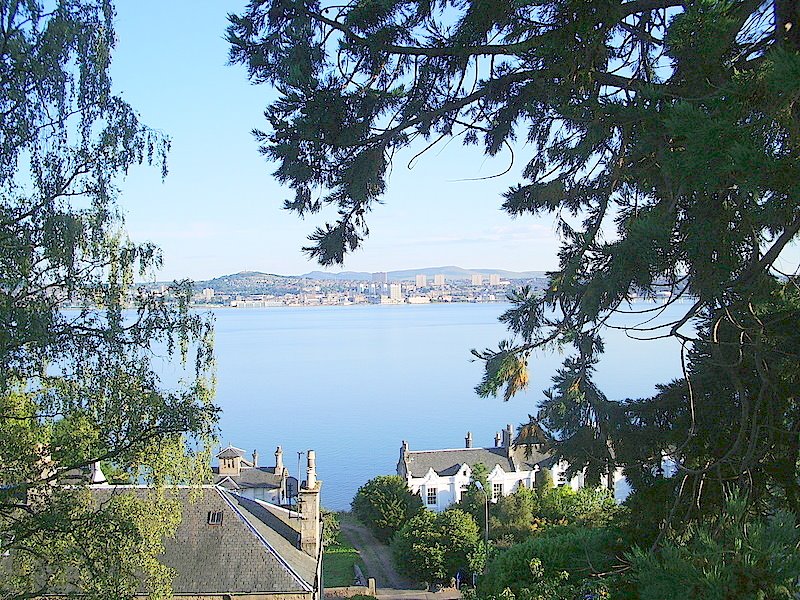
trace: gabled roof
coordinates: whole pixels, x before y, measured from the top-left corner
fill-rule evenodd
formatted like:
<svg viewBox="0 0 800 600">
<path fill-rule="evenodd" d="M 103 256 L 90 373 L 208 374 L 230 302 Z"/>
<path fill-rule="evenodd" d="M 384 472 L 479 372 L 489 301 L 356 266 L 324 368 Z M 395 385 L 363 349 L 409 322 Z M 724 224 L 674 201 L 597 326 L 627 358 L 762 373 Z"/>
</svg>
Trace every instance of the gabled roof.
<svg viewBox="0 0 800 600">
<path fill-rule="evenodd" d="M 466 464 L 473 468 L 475 464 L 482 463 L 490 472 L 498 463 L 503 470 L 509 472 L 514 470 L 512 465 L 507 456 L 504 448 L 465 448 L 425 451 L 410 451 L 406 453 L 406 463 L 409 474 L 414 477 L 424 477 L 431 468 L 440 476 L 451 476 L 456 474 L 462 465 Z"/>
<path fill-rule="evenodd" d="M 305 581 L 313 584 L 316 573 L 316 559 L 307 554 L 298 548 L 300 521 L 297 517 L 297 512 L 291 513 L 287 510 L 265 502 L 250 499 L 233 494 L 227 494 L 263 537 L 266 542 L 290 565 L 293 571 Z"/>
<path fill-rule="evenodd" d="M 228 445 L 227 447 L 223 449 L 218 453 L 217 458 L 230 458 L 241 457 L 245 456 L 246 452 L 239 448 L 233 447 L 232 445 Z"/>
<path fill-rule="evenodd" d="M 279 524 L 269 517 L 266 510 L 259 510 L 260 503 L 248 501 L 214 486 L 204 486 L 196 499 L 197 490 L 184 488 L 166 491 L 176 494 L 182 505 L 182 519 L 174 537 L 164 540 L 165 551 L 160 560 L 177 572 L 172 587 L 174 595 L 251 594 L 287 593 L 304 594 L 314 590 L 316 559 L 305 554 L 285 538 L 292 537 L 285 524 Z M 102 501 L 103 495 L 126 493 L 147 494 L 148 489 L 123 486 L 93 489 Z M 222 522 L 210 526 L 208 519 L 209 512 L 222 512 Z"/>
<path fill-rule="evenodd" d="M 492 448 L 468 448 L 422 451 L 409 451 L 405 453 L 405 462 L 407 471 L 412 477 L 419 478 L 424 477 L 431 468 L 440 476 L 454 476 L 464 464 L 469 465 L 472 469 L 476 464 L 482 463 L 490 473 L 497 464 L 507 473 L 518 471 L 531 471 L 535 465 L 549 459 L 549 456 L 534 451 L 530 458 L 524 459 L 524 450 L 512 451 L 510 459 L 506 447 L 494 447 Z"/>
<path fill-rule="evenodd" d="M 282 474 L 275 474 L 275 467 L 242 468 L 239 475 L 220 475 L 218 467 L 213 467 L 212 470 L 214 474 L 214 483 L 228 486 L 224 481 L 229 479 L 234 482 L 239 489 L 252 488 L 263 488 L 276 489 L 280 487 L 282 479 Z"/>
</svg>

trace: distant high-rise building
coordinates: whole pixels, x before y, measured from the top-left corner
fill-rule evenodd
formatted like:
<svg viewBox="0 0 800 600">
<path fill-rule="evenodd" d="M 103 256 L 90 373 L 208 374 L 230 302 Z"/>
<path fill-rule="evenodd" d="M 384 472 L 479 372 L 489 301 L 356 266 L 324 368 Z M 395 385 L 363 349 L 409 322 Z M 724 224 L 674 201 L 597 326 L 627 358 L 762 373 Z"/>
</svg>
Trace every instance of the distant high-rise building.
<svg viewBox="0 0 800 600">
<path fill-rule="evenodd" d="M 439 286 L 443 286 L 445 283 L 445 278 L 444 274 L 435 274 L 434 277 L 434 285 Z"/>
<path fill-rule="evenodd" d="M 214 296 L 215 291 L 211 288 L 204 288 L 202 291 L 202 295 L 203 297 L 206 302 L 210 302 Z"/>
<path fill-rule="evenodd" d="M 500 285 L 500 276 L 497 274 L 490 274 L 489 277 L 489 282 L 490 286 L 496 286 Z"/>
<path fill-rule="evenodd" d="M 402 301 L 402 291 L 400 283 L 392 283 L 389 287 L 389 298 L 394 301 Z"/>
<path fill-rule="evenodd" d="M 482 274 L 478 273 L 476 274 L 472 274 L 471 278 L 471 282 L 473 286 L 478 286 L 482 285 L 483 279 L 483 278 Z"/>
<path fill-rule="evenodd" d="M 427 276 L 424 274 L 417 274 L 415 277 L 415 283 L 416 287 L 420 288 L 422 287 L 426 287 L 427 283 Z"/>
<path fill-rule="evenodd" d="M 373 282 L 382 283 L 387 283 L 388 281 L 388 276 L 386 272 L 375 272 L 377 273 L 372 273 L 372 280 Z"/>
</svg>

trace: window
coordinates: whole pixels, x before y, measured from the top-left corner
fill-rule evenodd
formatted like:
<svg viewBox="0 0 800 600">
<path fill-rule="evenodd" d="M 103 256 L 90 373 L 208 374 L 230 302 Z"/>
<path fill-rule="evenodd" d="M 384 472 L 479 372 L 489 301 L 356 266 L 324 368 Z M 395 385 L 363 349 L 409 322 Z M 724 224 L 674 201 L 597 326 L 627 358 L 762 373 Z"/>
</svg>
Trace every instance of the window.
<svg viewBox="0 0 800 600">
<path fill-rule="evenodd" d="M 493 483 L 492 486 L 492 500 L 495 501 L 503 495 L 503 483 Z"/>
<path fill-rule="evenodd" d="M 209 511 L 207 517 L 207 521 L 209 525 L 222 525 L 223 515 L 222 511 Z"/>
<path fill-rule="evenodd" d="M 468 488 L 468 485 L 464 484 L 463 483 L 460 487 L 459 495 L 459 499 L 463 498 Z"/>
<path fill-rule="evenodd" d="M 437 488 L 433 487 L 427 487 L 427 505 L 437 505 Z"/>
</svg>

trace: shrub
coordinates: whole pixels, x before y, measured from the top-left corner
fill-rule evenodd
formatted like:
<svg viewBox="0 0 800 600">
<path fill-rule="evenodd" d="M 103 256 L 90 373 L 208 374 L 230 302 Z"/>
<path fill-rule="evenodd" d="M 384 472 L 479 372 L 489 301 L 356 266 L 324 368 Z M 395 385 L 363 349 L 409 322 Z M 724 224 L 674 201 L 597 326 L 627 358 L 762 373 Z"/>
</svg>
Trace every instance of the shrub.
<svg viewBox="0 0 800 600">
<path fill-rule="evenodd" d="M 396 475 L 375 477 L 359 488 L 351 504 L 353 512 L 357 518 L 369 528 L 379 540 L 386 542 L 410 519 L 422 509 L 422 502 L 419 495 L 412 494 L 403 478 Z"/>
<path fill-rule="evenodd" d="M 458 571 L 475 572 L 482 569 L 485 547 L 480 538 L 478 527 L 471 515 L 459 509 L 451 509 L 439 514 L 424 510 L 409 520 L 395 536 L 392 542 L 393 557 L 398 570 L 414 580 L 431 584 L 443 582 L 455 575 Z"/>
</svg>

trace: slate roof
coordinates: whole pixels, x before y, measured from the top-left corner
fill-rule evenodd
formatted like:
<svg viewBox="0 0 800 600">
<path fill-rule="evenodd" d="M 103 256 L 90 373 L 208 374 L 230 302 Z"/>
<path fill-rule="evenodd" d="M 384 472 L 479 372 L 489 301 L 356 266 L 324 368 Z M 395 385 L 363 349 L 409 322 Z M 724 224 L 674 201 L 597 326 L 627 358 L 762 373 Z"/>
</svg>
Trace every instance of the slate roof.
<svg viewBox="0 0 800 600">
<path fill-rule="evenodd" d="M 297 514 L 265 502 L 253 500 L 232 494 L 228 494 L 241 510 L 247 514 L 250 521 L 273 549 L 290 563 L 294 571 L 303 579 L 308 582 L 313 582 L 316 574 L 316 559 L 308 555 L 297 547 L 299 539 L 299 520 Z"/>
<path fill-rule="evenodd" d="M 464 463 L 473 468 L 477 463 L 482 463 L 490 473 L 497 464 L 507 473 L 517 470 L 532 470 L 536 464 L 549 460 L 549 456 L 534 451 L 530 458 L 524 459 L 524 449 L 512 450 L 510 459 L 506 447 L 494 447 L 490 448 L 468 448 L 422 451 L 408 451 L 405 455 L 405 462 L 407 471 L 412 477 L 419 478 L 424 477 L 431 468 L 440 476 L 452 476 L 456 474 Z"/>
<path fill-rule="evenodd" d="M 213 483 L 220 484 L 229 489 L 262 488 L 267 488 L 276 489 L 281 487 L 282 474 L 275 474 L 275 467 L 242 468 L 239 475 L 219 475 L 219 467 L 211 467 L 214 474 Z M 229 478 L 236 485 L 231 485 L 228 481 Z"/>
<path fill-rule="evenodd" d="M 227 458 L 242 457 L 245 455 L 245 451 L 230 445 L 224 449 L 216 456 L 219 458 Z"/>
<path fill-rule="evenodd" d="M 304 594 L 314 590 L 316 560 L 295 547 L 286 537 L 296 538 L 293 528 L 275 518 L 259 502 L 245 500 L 213 486 L 205 486 L 199 490 L 199 498 L 193 499 L 191 489 L 178 489 L 167 493 L 176 493 L 182 504 L 182 519 L 174 537 L 165 540 L 165 551 L 160 560 L 177 572 L 173 583 L 173 594 L 180 595 L 286 593 Z M 121 493 L 147 494 L 147 489 L 118 486 L 92 490 L 100 497 Z M 208 523 L 208 512 L 222 512 L 222 523 L 213 525 Z M 274 524 L 280 531 L 271 528 Z"/>
</svg>

